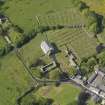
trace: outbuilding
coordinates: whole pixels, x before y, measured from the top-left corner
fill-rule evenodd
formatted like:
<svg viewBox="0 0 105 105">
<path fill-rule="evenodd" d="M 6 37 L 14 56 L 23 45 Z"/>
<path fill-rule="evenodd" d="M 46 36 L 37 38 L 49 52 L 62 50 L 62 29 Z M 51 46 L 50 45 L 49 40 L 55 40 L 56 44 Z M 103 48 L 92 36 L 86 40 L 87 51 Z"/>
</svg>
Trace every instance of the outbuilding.
<svg viewBox="0 0 105 105">
<path fill-rule="evenodd" d="M 54 52 L 54 48 L 53 47 L 50 43 L 46 41 L 42 41 L 41 45 L 40 46 L 42 50 L 44 53 L 45 54 L 50 55 Z"/>
</svg>

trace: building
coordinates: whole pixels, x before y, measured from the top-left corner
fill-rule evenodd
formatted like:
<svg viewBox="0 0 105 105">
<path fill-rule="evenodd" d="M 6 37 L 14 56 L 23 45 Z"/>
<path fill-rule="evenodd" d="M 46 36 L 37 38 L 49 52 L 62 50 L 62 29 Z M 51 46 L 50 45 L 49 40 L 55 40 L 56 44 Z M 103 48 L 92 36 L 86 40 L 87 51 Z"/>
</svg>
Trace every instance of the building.
<svg viewBox="0 0 105 105">
<path fill-rule="evenodd" d="M 98 74 L 98 72 L 97 74 L 96 72 L 92 74 L 88 80 L 88 84 L 92 83 L 96 78 Z"/>
<path fill-rule="evenodd" d="M 42 41 L 41 45 L 40 46 L 42 50 L 44 53 L 45 54 L 50 55 L 54 52 L 54 48 L 53 47 L 50 43 L 46 41 Z"/>
<path fill-rule="evenodd" d="M 46 65 L 40 68 L 41 70 L 41 72 L 45 73 L 50 71 L 54 69 L 55 67 L 56 69 L 57 64 L 56 66 L 56 62 L 52 62 L 52 63 Z"/>
<path fill-rule="evenodd" d="M 92 74 L 88 80 L 89 89 L 99 96 L 105 99 L 105 73 L 100 70 L 96 70 L 98 71 L 95 71 L 95 73 L 93 73 L 93 76 Z"/>
</svg>

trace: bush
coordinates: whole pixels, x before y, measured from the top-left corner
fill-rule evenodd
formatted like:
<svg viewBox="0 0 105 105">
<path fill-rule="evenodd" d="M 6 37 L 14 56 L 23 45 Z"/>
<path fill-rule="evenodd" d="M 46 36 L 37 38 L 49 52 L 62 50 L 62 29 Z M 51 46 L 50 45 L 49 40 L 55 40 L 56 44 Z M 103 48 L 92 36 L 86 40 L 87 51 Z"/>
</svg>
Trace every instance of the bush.
<svg viewBox="0 0 105 105">
<path fill-rule="evenodd" d="M 81 92 L 78 98 L 78 105 L 87 105 L 87 102 L 90 98 L 90 94 L 85 92 Z"/>
<path fill-rule="evenodd" d="M 105 67 L 105 49 L 104 51 L 97 55 L 98 62 L 101 67 Z"/>
<path fill-rule="evenodd" d="M 17 25 L 12 26 L 14 27 L 15 31 L 19 32 L 20 33 L 24 33 L 24 30 Z"/>
<path fill-rule="evenodd" d="M 81 11 L 85 9 L 90 8 L 85 4 L 87 3 L 85 3 L 81 1 L 80 1 L 78 5 L 79 10 Z"/>
<path fill-rule="evenodd" d="M 5 48 L 0 48 L 0 56 L 4 56 L 5 54 Z"/>
<path fill-rule="evenodd" d="M 98 63 L 96 58 L 95 57 L 91 57 L 85 60 L 84 58 L 80 65 L 82 75 L 88 75 L 88 73 L 90 73 L 94 70 L 94 66 L 98 64 L 96 63 Z"/>
<path fill-rule="evenodd" d="M 0 6 L 2 6 L 5 2 L 5 0 L 0 0 Z"/>
<path fill-rule="evenodd" d="M 5 48 L 5 53 L 7 54 L 11 51 L 12 51 L 14 47 L 8 44 L 7 45 Z"/>
<path fill-rule="evenodd" d="M 42 33 L 49 30 L 51 28 L 48 26 L 39 26 L 37 29 L 37 33 Z"/>
<path fill-rule="evenodd" d="M 87 4 L 79 0 L 72 0 L 73 4 L 80 10 L 80 13 L 81 11 L 87 20 L 87 26 L 89 31 L 95 33 L 93 34 L 97 34 L 101 32 L 102 32 L 103 28 L 103 22 L 104 24 L 103 20 L 103 16 L 102 16 L 98 14 L 93 11 L 91 11 L 87 5 L 85 5 Z"/>
</svg>

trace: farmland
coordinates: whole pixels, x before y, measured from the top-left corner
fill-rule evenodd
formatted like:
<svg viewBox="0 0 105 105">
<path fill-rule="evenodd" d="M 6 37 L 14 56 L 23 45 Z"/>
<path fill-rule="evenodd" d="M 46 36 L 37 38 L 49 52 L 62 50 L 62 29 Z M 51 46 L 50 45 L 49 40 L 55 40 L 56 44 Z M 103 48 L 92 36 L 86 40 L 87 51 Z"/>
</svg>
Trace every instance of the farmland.
<svg viewBox="0 0 105 105">
<path fill-rule="evenodd" d="M 87 33 L 80 29 L 60 29 L 62 30 L 49 31 L 47 32 L 47 36 L 49 40 L 51 43 L 55 43 L 59 49 L 63 51 L 64 53 L 65 45 L 66 45 L 73 50 L 74 50 L 77 55 L 77 57 L 78 55 L 80 59 L 84 57 L 88 57 L 94 55 L 96 52 L 96 48 L 98 44 L 97 40 L 93 39 L 87 35 Z M 46 38 L 45 34 L 41 35 L 40 33 L 35 39 L 33 39 L 30 43 L 23 47 L 21 51 L 22 51 L 24 58 L 25 56 L 26 61 L 31 62 L 38 58 L 39 56 L 40 58 L 43 54 L 40 48 L 40 45 L 41 41 L 46 39 Z M 35 48 L 36 48 L 35 51 L 31 51 Z"/>
<path fill-rule="evenodd" d="M 25 32 L 28 32 L 34 28 L 35 20 L 36 20 L 35 17 L 36 15 L 45 14 L 46 14 L 58 11 L 58 10 L 62 10 L 63 8 L 63 10 L 67 8 L 69 8 L 73 5 L 72 4 L 69 0 L 66 0 L 66 3 L 65 0 L 40 0 L 42 1 L 34 0 L 30 0 L 32 1 L 27 0 L 23 1 L 25 0 L 10 0 L 10 1 L 8 0 L 3 7 L 3 9 L 5 13 L 10 19 L 14 24 L 19 25 L 23 30 L 24 28 Z M 59 4 L 60 1 L 60 6 Z"/>
<path fill-rule="evenodd" d="M 40 15 L 38 16 L 41 24 L 43 26 L 54 26 L 61 25 L 64 26 L 62 25 L 66 26 L 79 25 L 83 25 L 87 22 L 85 20 L 79 11 L 75 9 L 66 9 L 64 10 L 59 12 L 49 13 L 51 14 Z"/>
<path fill-rule="evenodd" d="M 87 5 L 89 5 L 92 10 L 97 12 L 98 13 L 103 14 L 101 15 L 105 15 L 105 0 L 91 0 L 93 1 L 89 0 L 81 0 L 87 3 Z"/>
<path fill-rule="evenodd" d="M 65 29 L 63 30 L 58 30 L 54 32 L 50 31 L 49 33 L 48 31 L 48 36 L 49 40 L 56 43 L 57 46 L 58 44 L 58 47 L 65 47 L 63 46 L 68 45 L 68 47 L 75 51 L 80 58 L 87 57 L 92 55 L 96 53 L 96 47 L 98 43 L 97 44 L 97 40 L 93 39 L 87 35 L 86 31 L 85 33 L 83 29 Z M 84 56 L 83 54 L 84 52 Z"/>
<path fill-rule="evenodd" d="M 52 87 L 48 86 L 49 87 L 44 87 L 39 90 L 38 91 L 35 95 L 42 96 L 46 97 L 51 98 L 56 101 L 52 104 L 56 105 L 60 105 L 58 104 L 65 105 L 73 104 L 76 105 L 74 104 L 77 100 L 77 96 L 79 95 L 80 91 L 80 89 L 79 88 L 75 88 L 75 87 L 69 84 L 63 84 L 59 87 L 50 86 Z M 56 94 L 53 94 L 54 93 Z"/>
<path fill-rule="evenodd" d="M 41 42 L 47 40 L 47 37 L 50 43 L 55 45 L 58 49 L 60 51 L 55 54 L 55 55 L 63 70 L 70 71 L 71 69 L 70 63 L 66 53 L 67 47 L 75 54 L 78 60 L 78 64 L 81 64 L 80 63 L 83 58 L 87 58 L 97 54 L 96 48 L 99 44 L 99 43 L 92 33 L 89 33 L 86 29 L 87 25 L 87 21 L 83 14 L 75 8 L 70 0 L 7 0 L 5 4 L 3 5 L 2 10 L 4 13 L 9 19 L 8 23 L 4 24 L 4 28 L 8 29 L 7 34 L 8 38 L 10 38 L 10 40 L 15 47 L 14 49 L 16 50 L 17 44 L 24 43 L 24 46 L 23 44 L 17 48 L 23 59 L 25 63 L 29 68 L 33 74 L 33 75 L 43 79 L 43 77 L 41 77 L 40 68 L 34 67 L 33 66 L 33 70 L 30 65 L 34 64 L 38 59 L 44 60 L 45 64 L 48 64 L 52 62 L 49 56 L 45 55 L 41 49 L 40 46 Z M 18 97 L 25 91 L 30 87 L 32 86 L 32 81 L 29 76 L 27 72 L 25 72 L 25 70 L 24 66 L 21 62 L 17 57 L 15 52 L 14 50 L 12 51 L 6 55 L 0 58 L 0 105 L 15 105 L 17 97 Z M 62 84 L 58 87 L 52 86 L 46 86 L 42 87 L 35 93 L 33 93 L 34 95 L 39 97 L 42 96 L 48 98 L 50 98 L 54 100 L 54 105 L 69 105 L 74 104 L 77 100 L 77 98 L 81 90 L 73 85 L 69 84 Z M 4 37 L 0 36 L 0 49 L 8 45 L 4 39 Z M 42 32 L 40 31 L 38 32 L 35 30 L 41 26 L 47 26 L 50 28 L 46 31 Z M 58 67 L 48 73 L 52 77 L 48 79 L 56 78 L 54 78 L 53 74 L 57 74 L 57 70 L 59 73 Z M 34 36 L 35 37 L 30 38 L 31 34 L 27 34 L 33 31 L 34 30 L 35 31 Z M 26 36 L 30 39 L 25 43 L 23 42 Z M 41 23 L 39 25 L 38 22 L 36 18 L 36 15 Z M 100 9 L 99 13 L 105 13 Z M 22 32 L 17 31 L 17 28 L 22 31 Z M 59 28 L 59 26 L 63 26 L 63 28 Z M 94 6 L 92 10 L 96 9 Z M 104 40 L 101 41 L 104 42 Z"/>
<path fill-rule="evenodd" d="M 29 83 L 30 79 L 28 75 L 24 70 L 24 67 L 23 66 L 14 53 L 13 52 L 11 53 L 7 55 L 9 56 L 5 56 L 2 60 L 2 57 L 0 60 L 0 85 L 1 83 L 0 88 L 0 104 L 3 105 L 12 105 L 16 104 L 16 100 L 18 96 L 22 94 L 26 89 L 28 89 L 29 86 L 30 88 Z"/>
</svg>

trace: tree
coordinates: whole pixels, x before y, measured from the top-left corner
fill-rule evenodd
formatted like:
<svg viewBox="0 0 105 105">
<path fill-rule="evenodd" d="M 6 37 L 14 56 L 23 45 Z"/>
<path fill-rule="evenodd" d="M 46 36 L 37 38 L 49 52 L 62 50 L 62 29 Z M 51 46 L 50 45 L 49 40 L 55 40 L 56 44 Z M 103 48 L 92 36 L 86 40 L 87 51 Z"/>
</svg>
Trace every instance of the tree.
<svg viewBox="0 0 105 105">
<path fill-rule="evenodd" d="M 0 6 L 2 6 L 5 2 L 5 0 L 0 0 Z"/>
<path fill-rule="evenodd" d="M 96 21 L 95 23 L 91 24 L 89 28 L 89 31 L 93 33 L 93 36 L 97 34 L 98 33 L 98 29 Z"/>
<path fill-rule="evenodd" d="M 78 105 L 87 105 L 87 103 L 86 103 L 90 97 L 90 94 L 86 92 L 82 91 L 84 92 L 81 92 L 78 98 Z"/>
<path fill-rule="evenodd" d="M 88 68 L 87 63 L 83 62 L 80 64 L 80 66 L 81 70 L 80 68 L 82 75 L 87 75 L 89 71 Z"/>
<path fill-rule="evenodd" d="M 83 75 L 86 75 L 94 70 L 94 67 L 97 63 L 97 59 L 95 57 L 91 57 L 89 58 L 87 59 L 89 60 L 83 60 L 80 65 L 81 71 Z"/>
<path fill-rule="evenodd" d="M 92 72 L 94 70 L 94 66 L 97 65 L 97 62 L 95 58 L 94 57 L 90 57 L 92 58 L 88 59 L 87 65 L 88 65 L 89 72 Z"/>
<path fill-rule="evenodd" d="M 105 18 L 104 16 L 102 22 L 103 28 L 105 28 Z"/>
<path fill-rule="evenodd" d="M 5 48 L 0 48 L 0 56 L 6 55 L 5 54 Z"/>
<path fill-rule="evenodd" d="M 80 1 L 78 5 L 78 7 L 80 10 L 81 11 L 87 8 L 90 8 L 85 4 L 87 3 L 85 3 L 81 1 Z"/>
<path fill-rule="evenodd" d="M 20 33 L 24 33 L 24 30 L 17 25 L 14 25 L 14 30 Z"/>
<path fill-rule="evenodd" d="M 97 57 L 99 62 L 98 62 L 100 66 L 104 67 L 105 65 L 105 50 L 99 54 L 98 55 Z"/>
<path fill-rule="evenodd" d="M 6 54 L 10 52 L 12 49 L 13 51 L 13 46 L 12 46 L 8 44 L 7 45 L 5 48 L 5 52 Z"/>
</svg>

